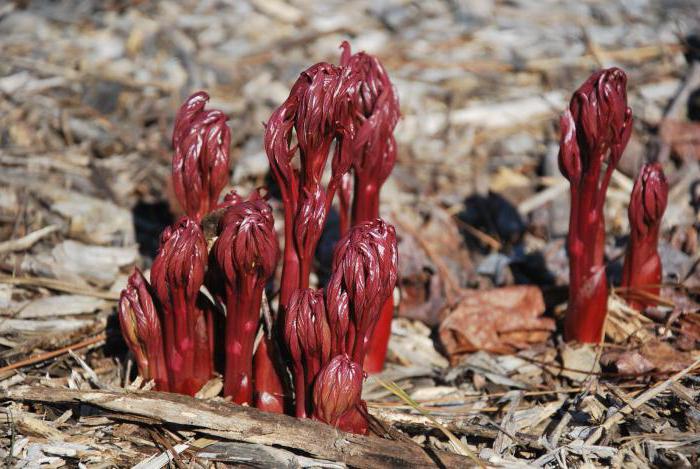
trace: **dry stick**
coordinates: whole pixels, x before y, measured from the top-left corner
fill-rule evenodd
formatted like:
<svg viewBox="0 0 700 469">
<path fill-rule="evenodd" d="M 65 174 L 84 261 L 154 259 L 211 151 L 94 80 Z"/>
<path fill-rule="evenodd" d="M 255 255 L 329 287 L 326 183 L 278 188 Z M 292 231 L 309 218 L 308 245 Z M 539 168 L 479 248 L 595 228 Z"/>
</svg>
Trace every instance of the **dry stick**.
<svg viewBox="0 0 700 469">
<path fill-rule="evenodd" d="M 608 297 L 606 301 L 606 307 L 605 318 L 601 330 L 599 339 L 595 346 L 596 353 L 590 370 L 586 378 L 586 382 L 583 383 L 584 387 L 588 388 L 586 392 L 590 392 L 594 387 L 598 380 L 599 375 L 594 374 L 595 369 L 597 364 L 599 364 L 605 344 L 606 331 L 609 318 L 610 306 L 609 308 L 610 297 Z"/>
<path fill-rule="evenodd" d="M 607 63 L 605 51 L 597 44 L 592 36 L 587 29 L 583 24 L 578 24 L 581 28 L 585 43 L 590 55 L 595 61 L 599 69 L 600 68 L 607 68 L 606 63 Z"/>
<path fill-rule="evenodd" d="M 458 218 L 457 216 L 453 216 L 454 220 L 461 226 L 480 241 L 488 245 L 492 249 L 498 251 L 502 250 L 502 243 L 495 238 Z"/>
<path fill-rule="evenodd" d="M 453 415 L 460 415 L 464 413 L 483 412 L 498 412 L 502 410 L 502 407 L 480 407 L 468 408 L 466 404 L 458 405 L 440 405 L 434 401 L 424 401 L 419 403 L 423 409 L 431 411 L 440 412 L 443 418 L 449 418 Z M 382 410 L 391 411 L 399 411 L 413 408 L 411 405 L 392 402 L 383 404 L 373 403 L 368 403 L 368 408 L 381 412 Z M 626 388 L 641 387 L 646 386 L 642 384 L 629 384 L 625 385 L 617 386 L 618 389 Z M 576 392 L 588 391 L 588 387 L 579 387 Z M 553 394 L 558 393 L 555 391 L 549 391 L 543 394 Z M 515 410 L 524 410 L 528 408 L 524 406 Z M 632 391 L 631 394 L 636 395 L 639 391 Z M 522 396 L 528 396 L 524 392 Z M 606 382 L 601 384 L 609 385 Z M 434 405 L 429 405 L 431 403 Z"/>
<path fill-rule="evenodd" d="M 230 440 L 277 446 L 307 453 L 315 457 L 343 462 L 354 467 L 365 468 L 388 467 L 467 467 L 470 461 L 467 457 L 434 449 L 429 455 L 419 445 L 346 433 L 327 425 L 307 419 L 298 419 L 285 415 L 264 412 L 254 408 L 218 401 L 205 401 L 179 394 L 152 392 L 121 392 L 98 390 L 83 391 L 37 386 L 20 386 L 0 391 L 0 400 L 49 403 L 56 404 L 84 404 L 96 407 L 115 413 L 150 418 L 166 424 L 183 426 L 200 433 Z"/>
<path fill-rule="evenodd" d="M 549 444 L 551 448 L 557 448 L 558 446 L 560 437 L 564 430 L 571 420 L 572 416 L 571 412 L 565 412 L 558 424 L 554 428 L 552 432 L 547 439 Z"/>
<path fill-rule="evenodd" d="M 454 449 L 463 455 L 468 457 L 481 468 L 485 468 L 485 466 L 480 460 L 469 448 L 466 444 L 459 439 L 445 426 L 436 419 L 426 410 L 417 403 L 401 388 L 394 381 L 386 382 L 377 377 L 378 382 L 384 387 L 409 405 L 415 410 L 428 419 L 432 424 L 443 432 L 448 438 Z"/>
<path fill-rule="evenodd" d="M 28 249 L 42 238 L 58 230 L 60 226 L 56 225 L 49 225 L 39 229 L 20 238 L 10 240 L 0 243 L 0 254 Z"/>
<path fill-rule="evenodd" d="M 662 284 L 648 284 L 637 287 L 622 287 L 624 286 L 613 287 L 611 293 L 625 300 L 632 299 L 639 299 L 653 302 L 660 306 L 671 307 L 675 307 L 675 302 L 666 299 L 658 295 L 641 290 L 640 288 L 653 287 L 666 287 Z"/>
<path fill-rule="evenodd" d="M 693 363 L 683 370 L 677 373 L 668 379 L 658 384 L 644 392 L 634 399 L 629 403 L 612 415 L 586 439 L 585 444 L 590 445 L 595 444 L 605 431 L 609 430 L 612 426 L 621 422 L 625 415 L 635 410 L 667 389 L 670 385 L 689 373 L 700 364 L 700 357 L 693 362 Z"/>
<path fill-rule="evenodd" d="M 568 394 L 579 393 L 587 388 L 581 386 L 568 388 L 534 391 L 523 391 L 523 397 L 544 396 L 555 394 Z M 487 399 L 506 396 L 510 391 L 486 393 L 481 394 L 475 393 L 463 393 L 460 397 L 464 399 L 472 398 L 475 399 Z M 392 402 L 368 401 L 367 406 L 374 408 L 407 408 L 403 404 Z M 418 399 L 415 401 L 422 405 L 431 404 L 436 404 L 455 401 L 456 397 L 442 397 L 440 398 L 422 400 Z M 644 387 L 646 384 L 636 383 L 629 383 L 627 384 L 622 384 L 616 387 L 623 389 Z"/>
<path fill-rule="evenodd" d="M 119 298 L 119 292 L 102 291 L 50 278 L 42 277 L 15 277 L 4 275 L 0 275 L 0 284 L 20 285 L 44 287 L 49 289 L 63 292 L 95 297 L 101 299 L 117 301 Z"/>
<path fill-rule="evenodd" d="M 40 354 L 14 363 L 1 368 L 0 369 L 0 374 L 5 372 L 44 361 L 56 357 L 74 350 L 78 350 L 105 340 L 107 335 L 103 333 L 96 336 L 66 347 L 53 351 Z"/>
<path fill-rule="evenodd" d="M 615 396 L 627 405 L 631 404 L 631 400 L 633 396 L 628 395 L 621 389 L 611 383 L 605 383 L 605 387 Z M 659 419 L 660 417 L 656 411 L 649 406 L 645 404 L 640 406 L 642 411 L 650 415 L 655 419 Z"/>
<path fill-rule="evenodd" d="M 537 209 L 553 200 L 558 199 L 563 194 L 567 192 L 569 188 L 568 182 L 564 180 L 536 193 L 516 206 L 518 211 L 523 216 L 527 215 L 531 212 Z"/>
<path fill-rule="evenodd" d="M 646 61 L 656 57 L 665 55 L 669 53 L 676 53 L 683 50 L 683 46 L 679 44 L 669 43 L 670 44 L 651 45 L 622 49 L 606 51 L 606 57 L 611 61 Z M 575 58 L 570 63 L 567 58 L 560 57 L 537 59 L 531 60 L 525 64 L 525 68 L 534 71 L 546 71 L 562 65 L 584 66 L 588 66 L 595 60 L 592 54 L 585 54 Z"/>
<path fill-rule="evenodd" d="M 449 269 L 445 264 L 416 230 L 401 221 L 398 217 L 396 213 L 392 213 L 392 217 L 397 225 L 403 231 L 412 236 L 418 243 L 425 253 L 435 265 L 440 275 L 444 282 L 444 292 L 448 304 L 452 306 L 461 295 L 462 290 L 458 282 L 454 277 Z"/>
</svg>

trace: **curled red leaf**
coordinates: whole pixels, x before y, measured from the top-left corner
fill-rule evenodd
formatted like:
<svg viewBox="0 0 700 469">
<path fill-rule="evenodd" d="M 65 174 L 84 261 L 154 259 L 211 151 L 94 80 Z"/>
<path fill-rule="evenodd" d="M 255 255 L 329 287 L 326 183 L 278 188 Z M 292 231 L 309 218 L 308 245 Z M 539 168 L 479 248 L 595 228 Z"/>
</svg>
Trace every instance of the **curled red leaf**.
<svg viewBox="0 0 700 469">
<path fill-rule="evenodd" d="M 171 387 L 172 391 L 190 394 L 196 393 L 211 375 L 211 358 L 195 365 L 194 355 L 209 356 L 209 346 L 198 337 L 196 327 L 203 313 L 196 303 L 204 280 L 207 255 L 206 241 L 198 223 L 184 216 L 173 226 L 166 228 L 161 236 L 161 243 L 151 270 L 151 283 L 163 309 L 163 325 L 165 332 L 164 344 Z M 202 346 L 207 350 L 199 350 Z"/>
<path fill-rule="evenodd" d="M 323 293 L 321 290 L 305 289 L 298 289 L 292 295 L 286 311 L 284 337 L 293 360 L 297 413 L 297 417 L 305 417 L 308 413 L 309 396 L 314 379 L 323 365 L 329 361 L 331 353 L 331 332 L 326 316 Z"/>
<path fill-rule="evenodd" d="M 153 379 L 158 390 L 165 391 L 169 390 L 162 338 L 161 320 L 152 296 L 148 283 L 139 269 L 135 268 L 128 280 L 126 288 L 121 292 L 118 308 L 118 315 L 122 332 L 129 348 L 135 356 L 140 375 L 146 380 Z"/>
<path fill-rule="evenodd" d="M 353 361 L 346 355 L 336 355 L 331 360 L 320 372 L 316 378 L 313 390 L 313 418 L 328 424 L 338 427 L 342 430 L 360 434 L 367 434 L 367 422 L 358 411 L 358 407 L 362 406 L 361 395 L 364 376 L 361 366 Z"/>
<path fill-rule="evenodd" d="M 383 305 L 391 295 L 397 279 L 397 269 L 398 259 L 395 230 L 381 219 L 377 219 L 354 226 L 337 244 L 334 254 L 332 273 L 327 289 L 328 312 L 331 323 L 336 322 L 343 323 L 342 315 L 346 294 L 350 313 L 350 334 L 354 339 L 354 343 L 348 345 L 348 351 L 356 362 L 362 364 L 367 346 Z"/>
<path fill-rule="evenodd" d="M 205 92 L 197 92 L 188 98 L 177 113 L 172 140 L 174 151 L 172 166 L 172 177 L 174 189 L 179 202 L 187 215 L 198 221 L 207 213 L 216 206 L 220 193 L 228 181 L 230 136 L 230 130 L 226 124 L 227 116 L 219 110 L 204 110 L 209 97 Z"/>
<path fill-rule="evenodd" d="M 633 306 L 640 308 L 654 303 L 651 298 L 644 298 L 643 292 L 658 296 L 662 279 L 662 266 L 658 251 L 658 242 L 661 220 L 667 204 L 669 186 L 660 163 L 649 163 L 642 167 L 632 191 L 628 212 L 631 231 L 623 267 L 622 286 L 628 290 L 624 292 Z"/>
</svg>

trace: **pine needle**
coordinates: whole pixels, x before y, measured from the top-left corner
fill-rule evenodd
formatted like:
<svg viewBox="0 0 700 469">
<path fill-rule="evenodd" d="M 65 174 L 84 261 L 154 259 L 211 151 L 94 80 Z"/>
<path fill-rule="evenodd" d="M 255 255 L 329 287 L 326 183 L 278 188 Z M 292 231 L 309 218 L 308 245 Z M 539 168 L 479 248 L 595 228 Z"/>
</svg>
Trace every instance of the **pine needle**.
<svg viewBox="0 0 700 469">
<path fill-rule="evenodd" d="M 398 385 L 392 381 L 386 382 L 378 377 L 374 378 L 386 389 L 429 420 L 435 427 L 444 433 L 457 453 L 468 457 L 474 461 L 479 467 L 484 468 L 486 467 L 470 449 L 458 438 L 448 429 L 430 414 L 430 412 L 424 409 L 414 400 Z"/>
</svg>

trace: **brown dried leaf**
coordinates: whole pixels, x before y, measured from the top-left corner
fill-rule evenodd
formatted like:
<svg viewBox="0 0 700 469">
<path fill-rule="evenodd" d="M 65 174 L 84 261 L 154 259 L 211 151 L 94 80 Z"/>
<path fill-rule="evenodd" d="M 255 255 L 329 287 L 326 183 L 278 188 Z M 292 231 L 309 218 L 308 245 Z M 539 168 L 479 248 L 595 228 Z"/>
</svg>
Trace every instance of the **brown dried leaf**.
<svg viewBox="0 0 700 469">
<path fill-rule="evenodd" d="M 693 122 L 682 122 L 670 119 L 665 119 L 662 124 L 660 133 L 663 141 L 671 145 L 674 152 L 688 162 L 700 160 L 700 124 Z"/>
<path fill-rule="evenodd" d="M 678 343 L 679 348 L 682 350 L 690 351 L 698 349 L 697 345 L 700 344 L 700 314 L 693 312 L 688 312 L 687 314 L 683 314 L 680 318 L 680 331 Z"/>
<path fill-rule="evenodd" d="M 693 362 L 693 358 L 691 353 L 678 350 L 673 347 L 666 342 L 662 342 L 657 339 L 653 339 L 643 345 L 638 349 L 624 352 L 617 356 L 614 360 L 618 373 L 625 375 L 637 375 L 646 373 L 652 371 L 663 373 L 672 373 L 677 372 L 683 369 Z"/>
<path fill-rule="evenodd" d="M 600 371 L 600 364 L 598 360 L 596 347 L 591 344 L 564 344 L 561 354 L 563 364 L 563 368 L 561 375 L 572 380 L 576 383 L 584 382 L 592 373 L 596 373 Z"/>
<path fill-rule="evenodd" d="M 440 326 L 439 333 L 441 341 L 453 363 L 457 361 L 460 355 L 481 350 L 497 353 L 508 354 L 545 340 L 555 328 L 554 320 L 541 317 L 545 307 L 541 291 L 534 286 L 513 286 L 489 290 L 469 291 L 453 309 L 447 313 Z"/>
</svg>

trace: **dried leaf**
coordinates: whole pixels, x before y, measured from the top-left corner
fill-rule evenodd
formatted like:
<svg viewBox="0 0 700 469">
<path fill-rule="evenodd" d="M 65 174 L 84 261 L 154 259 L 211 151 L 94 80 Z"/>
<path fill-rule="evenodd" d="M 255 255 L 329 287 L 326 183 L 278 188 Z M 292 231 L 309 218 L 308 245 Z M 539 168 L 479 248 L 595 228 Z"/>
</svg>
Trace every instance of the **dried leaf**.
<svg viewBox="0 0 700 469">
<path fill-rule="evenodd" d="M 545 307 L 541 292 L 538 288 L 530 286 L 515 286 L 489 290 L 468 292 L 461 300 L 459 304 L 448 313 L 439 328 L 440 339 L 453 363 L 463 354 L 483 350 L 506 354 L 546 340 L 555 327 L 554 320 L 542 317 Z"/>
<path fill-rule="evenodd" d="M 660 132 L 662 140 L 671 145 L 675 153 L 688 162 L 700 160 L 700 124 L 693 122 L 682 122 L 671 119 L 665 119 L 662 124 Z"/>
<path fill-rule="evenodd" d="M 634 375 L 647 373 L 653 371 L 663 373 L 673 373 L 683 369 L 693 362 L 693 357 L 691 352 L 685 352 L 677 350 L 669 344 L 656 339 L 652 339 L 644 344 L 637 350 L 626 351 L 618 355 L 614 354 L 606 354 L 606 361 L 614 361 L 617 368 L 618 373 L 625 375 Z"/>
<path fill-rule="evenodd" d="M 561 375 L 575 382 L 582 382 L 592 374 L 600 371 L 600 365 L 596 358 L 596 348 L 589 344 L 573 346 L 566 343 L 561 353 L 564 368 Z"/>
</svg>

